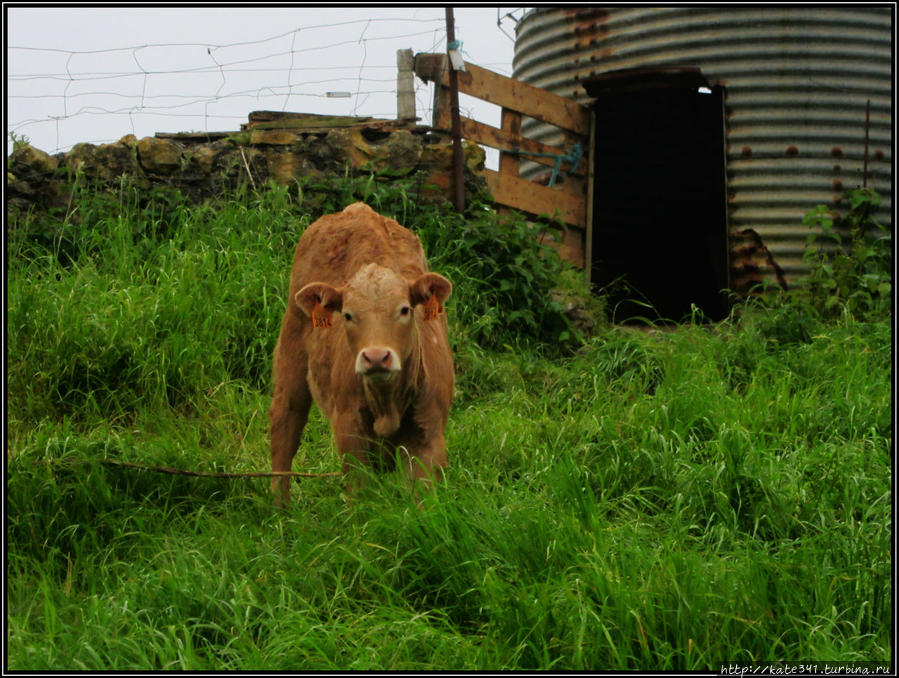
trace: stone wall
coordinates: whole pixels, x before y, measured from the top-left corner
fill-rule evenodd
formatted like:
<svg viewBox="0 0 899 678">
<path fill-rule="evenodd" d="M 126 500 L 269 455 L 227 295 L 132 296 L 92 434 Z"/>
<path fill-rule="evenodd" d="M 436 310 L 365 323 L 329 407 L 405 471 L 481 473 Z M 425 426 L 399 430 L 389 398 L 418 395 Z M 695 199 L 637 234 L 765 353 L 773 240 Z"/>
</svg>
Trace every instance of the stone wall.
<svg viewBox="0 0 899 678">
<path fill-rule="evenodd" d="M 7 187 L 8 204 L 20 208 L 66 206 L 71 183 L 78 177 L 115 188 L 124 179 L 145 190 L 163 186 L 176 188 L 197 201 L 246 185 L 257 189 L 269 181 L 287 185 L 302 177 L 321 177 L 348 172 L 388 172 L 400 176 L 421 172 L 424 199 L 452 199 L 452 144 L 448 134 L 402 121 L 375 120 L 370 118 L 339 118 L 301 114 L 259 113 L 251 114 L 249 122 L 236 132 L 160 134 L 138 140 L 131 134 L 111 144 L 77 144 L 69 152 L 52 155 L 26 144 L 16 148 L 8 158 Z M 484 151 L 474 143 L 465 142 L 465 181 L 468 192 L 483 186 Z"/>
</svg>

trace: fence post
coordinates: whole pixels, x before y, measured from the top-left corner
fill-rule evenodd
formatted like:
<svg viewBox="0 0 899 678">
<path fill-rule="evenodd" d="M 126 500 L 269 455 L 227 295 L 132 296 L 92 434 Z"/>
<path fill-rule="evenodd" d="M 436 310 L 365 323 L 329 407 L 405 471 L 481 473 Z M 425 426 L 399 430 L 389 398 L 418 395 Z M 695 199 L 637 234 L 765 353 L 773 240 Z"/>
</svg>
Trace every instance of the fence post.
<svg viewBox="0 0 899 678">
<path fill-rule="evenodd" d="M 448 48 L 446 62 L 449 72 L 450 105 L 452 125 L 454 185 L 455 189 L 455 196 L 454 205 L 457 212 L 462 213 L 465 207 L 463 155 L 458 90 L 458 75 L 450 59 L 449 48 L 455 41 L 454 17 L 452 7 L 445 7 L 447 43 Z"/>
<path fill-rule="evenodd" d="M 401 120 L 415 120 L 414 76 L 413 69 L 413 53 L 411 49 L 397 50 L 397 118 Z"/>
</svg>

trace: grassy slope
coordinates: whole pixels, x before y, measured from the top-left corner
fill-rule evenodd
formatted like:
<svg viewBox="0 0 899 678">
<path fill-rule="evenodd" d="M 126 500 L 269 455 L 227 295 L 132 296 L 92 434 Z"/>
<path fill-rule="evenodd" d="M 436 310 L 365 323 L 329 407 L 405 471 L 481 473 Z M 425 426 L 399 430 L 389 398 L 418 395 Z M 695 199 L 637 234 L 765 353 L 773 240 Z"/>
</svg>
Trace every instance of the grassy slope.
<svg viewBox="0 0 899 678">
<path fill-rule="evenodd" d="M 12 669 L 513 669 L 717 668 L 721 662 L 760 660 L 891 660 L 891 338 L 889 322 L 810 325 L 796 309 L 749 314 L 740 322 L 659 332 L 607 329 L 574 357 L 550 360 L 531 350 L 483 351 L 455 326 L 459 389 L 448 432 L 452 468 L 447 483 L 418 511 L 398 477 L 383 476 L 350 505 L 338 479 L 302 480 L 289 510 L 273 509 L 265 481 L 179 478 L 97 464 L 104 457 L 201 470 L 266 470 L 269 356 L 277 333 L 293 242 L 304 224 L 276 197 L 265 204 L 169 213 L 162 218 L 95 215 L 97 227 L 50 236 L 42 249 L 11 239 L 8 298 L 8 666 Z M 315 413 L 294 468 L 332 471 L 338 467 L 325 420 Z M 75 264 L 61 265 L 53 249 L 74 251 Z M 465 305 L 465 283 L 458 283 L 452 306 Z"/>
</svg>

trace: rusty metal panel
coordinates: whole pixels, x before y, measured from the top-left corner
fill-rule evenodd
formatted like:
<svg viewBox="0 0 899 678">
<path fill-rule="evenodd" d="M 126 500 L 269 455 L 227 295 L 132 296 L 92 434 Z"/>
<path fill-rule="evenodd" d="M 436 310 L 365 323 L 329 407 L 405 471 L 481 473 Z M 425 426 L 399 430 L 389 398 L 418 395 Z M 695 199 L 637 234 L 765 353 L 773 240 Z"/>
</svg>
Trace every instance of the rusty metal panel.
<svg viewBox="0 0 899 678">
<path fill-rule="evenodd" d="M 892 42 L 893 28 L 891 7 L 770 5 L 751 7 L 728 6 L 660 7 L 628 6 L 536 9 L 527 14 L 517 26 L 513 77 L 589 106 L 591 100 L 581 82 L 620 69 L 698 66 L 708 82 L 726 87 L 726 141 L 729 226 L 735 242 L 745 228 L 758 234 L 791 283 L 808 272 L 802 261 L 808 229 L 802 223 L 803 214 L 820 203 L 839 209 L 842 191 L 867 183 L 885 199 L 877 218 L 886 225 L 892 225 Z M 556 129 L 526 118 L 521 126 L 524 135 L 549 144 L 559 144 Z M 867 175 L 864 170 L 866 130 L 868 134 Z M 523 177 L 539 170 L 522 165 Z M 867 105 L 870 100 L 870 118 L 866 126 Z M 745 272 L 732 270 L 734 280 Z M 743 259 L 734 256 L 734 267 Z"/>
</svg>

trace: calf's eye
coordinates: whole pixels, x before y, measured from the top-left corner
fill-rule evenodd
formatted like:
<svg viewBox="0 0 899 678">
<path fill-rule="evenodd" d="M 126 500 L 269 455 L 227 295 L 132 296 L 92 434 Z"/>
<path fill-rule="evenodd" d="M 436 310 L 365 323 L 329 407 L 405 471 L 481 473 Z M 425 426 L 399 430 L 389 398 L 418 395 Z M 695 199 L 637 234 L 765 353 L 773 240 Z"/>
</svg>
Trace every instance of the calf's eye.
<svg viewBox="0 0 899 678">
<path fill-rule="evenodd" d="M 408 306 L 403 306 L 400 311 L 400 315 L 405 317 L 409 315 L 412 309 Z"/>
<path fill-rule="evenodd" d="M 353 318 L 352 314 L 348 313 L 344 313 L 344 318 L 347 322 L 351 322 L 353 319 Z"/>
</svg>

